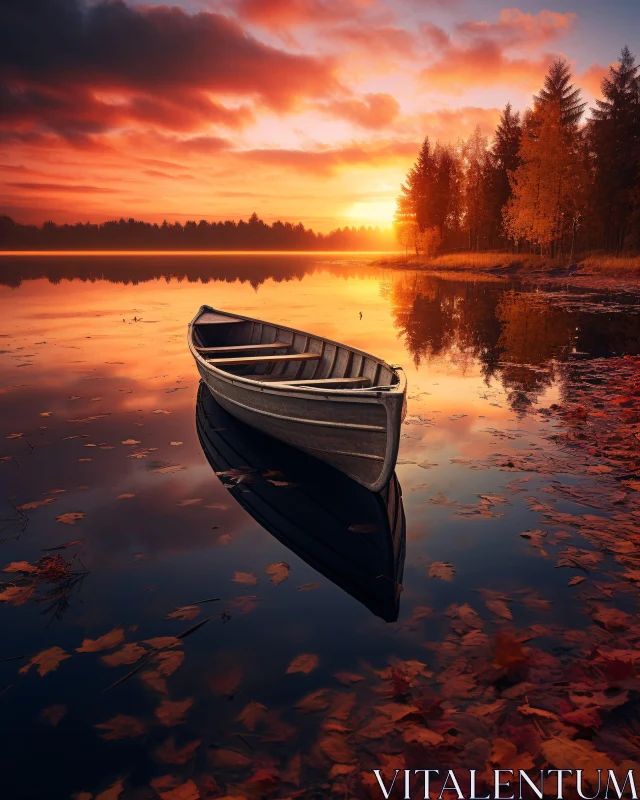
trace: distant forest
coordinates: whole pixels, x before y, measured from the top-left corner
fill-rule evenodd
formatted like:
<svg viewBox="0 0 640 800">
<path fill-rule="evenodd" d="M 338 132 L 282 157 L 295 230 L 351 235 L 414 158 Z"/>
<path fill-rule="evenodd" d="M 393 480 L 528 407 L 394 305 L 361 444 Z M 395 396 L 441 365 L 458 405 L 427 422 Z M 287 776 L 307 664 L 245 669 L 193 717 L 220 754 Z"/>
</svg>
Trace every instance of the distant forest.
<svg viewBox="0 0 640 800">
<path fill-rule="evenodd" d="M 588 119 L 582 121 L 586 106 L 579 88 L 573 84 L 569 64 L 561 58 L 552 63 L 539 93 L 533 97 L 533 107 L 520 115 L 507 103 L 490 144 L 478 126 L 468 140 L 456 144 L 434 143 L 425 138 L 416 161 L 400 190 L 394 224 L 400 245 L 408 251 L 430 255 L 443 250 L 465 249 L 471 251 L 510 248 L 562 259 L 583 251 L 602 251 L 615 254 L 640 251 L 640 78 L 634 55 L 625 46 L 616 64 L 610 67 L 601 84 L 602 99 L 597 99 Z"/>
<path fill-rule="evenodd" d="M 49 221 L 40 226 L 19 224 L 7 216 L 0 216 L 0 250 L 289 250 L 360 250 L 390 250 L 396 247 L 392 232 L 370 227 L 345 227 L 326 234 L 317 233 L 301 224 L 277 221 L 269 226 L 254 213 L 247 221 L 206 222 L 206 220 L 156 224 L 132 219 L 123 219 L 96 224 L 89 223 L 59 224 Z"/>
</svg>

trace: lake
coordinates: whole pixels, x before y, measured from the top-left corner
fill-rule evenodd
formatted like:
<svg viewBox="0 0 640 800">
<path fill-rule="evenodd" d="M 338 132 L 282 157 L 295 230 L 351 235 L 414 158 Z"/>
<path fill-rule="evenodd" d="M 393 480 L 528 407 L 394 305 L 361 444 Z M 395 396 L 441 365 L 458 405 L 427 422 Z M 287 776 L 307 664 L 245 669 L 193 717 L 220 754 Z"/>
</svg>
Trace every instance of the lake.
<svg viewBox="0 0 640 800">
<path fill-rule="evenodd" d="M 0 589 L 0 740 L 3 798 L 148 798 L 380 796 L 371 769 L 467 767 L 551 762 L 549 741 L 577 738 L 586 754 L 634 762 L 640 750 L 635 694 L 637 645 L 640 520 L 639 398 L 640 294 L 523 283 L 508 278 L 384 270 L 355 256 L 280 255 L 0 258 L 0 567 L 5 568 Z M 273 447 L 245 430 L 236 431 L 200 396 L 201 421 L 197 430 L 198 375 L 186 344 L 186 326 L 202 303 L 338 339 L 403 367 L 408 379 L 408 405 L 396 474 L 402 492 L 407 531 L 374 530 L 381 499 Z M 389 575 L 380 573 L 372 551 L 395 534 Z M 309 489 L 320 510 L 305 521 L 300 492 Z M 353 531 L 331 528 L 334 509 L 352 517 Z M 215 470 L 222 438 L 231 447 L 224 470 Z M 255 512 L 258 484 L 267 489 L 268 511 Z M 360 548 L 342 540 L 350 534 L 366 539 Z"/>
</svg>

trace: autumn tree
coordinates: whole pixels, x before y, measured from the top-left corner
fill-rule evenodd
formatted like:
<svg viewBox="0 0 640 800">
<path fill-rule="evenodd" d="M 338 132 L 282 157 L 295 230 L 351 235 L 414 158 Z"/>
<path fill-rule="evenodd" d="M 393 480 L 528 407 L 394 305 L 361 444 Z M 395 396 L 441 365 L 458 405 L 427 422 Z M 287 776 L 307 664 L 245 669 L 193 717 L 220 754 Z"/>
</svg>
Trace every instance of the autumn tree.
<svg viewBox="0 0 640 800">
<path fill-rule="evenodd" d="M 589 130 L 595 165 L 594 211 L 603 228 L 603 243 L 606 250 L 618 252 L 624 247 L 625 239 L 630 232 L 629 225 L 640 180 L 640 82 L 637 65 L 629 48 L 625 46 L 616 65 L 610 67 L 601 84 L 603 99 L 596 100 L 596 107 L 591 109 L 592 117 Z"/>
<path fill-rule="evenodd" d="M 504 210 L 504 222 L 507 233 L 515 241 L 526 240 L 539 248 L 540 252 L 551 256 L 564 255 L 564 244 L 568 235 L 574 234 L 580 221 L 584 200 L 585 177 L 579 151 L 575 146 L 574 133 L 563 117 L 560 102 L 556 101 L 537 106 L 526 118 L 520 153 L 522 163 L 512 175 L 512 196 Z"/>
</svg>

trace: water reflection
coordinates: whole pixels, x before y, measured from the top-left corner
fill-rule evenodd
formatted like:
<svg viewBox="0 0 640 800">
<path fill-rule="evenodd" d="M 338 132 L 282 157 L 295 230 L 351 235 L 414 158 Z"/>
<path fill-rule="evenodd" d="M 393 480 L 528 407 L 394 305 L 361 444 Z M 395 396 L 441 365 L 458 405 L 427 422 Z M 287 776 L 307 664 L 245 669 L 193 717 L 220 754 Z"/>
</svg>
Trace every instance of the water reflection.
<svg viewBox="0 0 640 800">
<path fill-rule="evenodd" d="M 382 493 L 372 493 L 328 465 L 283 444 L 241 423 L 219 406 L 202 383 L 198 392 L 196 412 L 197 432 L 206 456 L 212 468 L 235 499 L 260 525 L 309 565 L 364 605 L 374 614 L 389 622 L 397 621 L 405 556 L 406 527 L 401 488 L 395 475 Z"/>
<path fill-rule="evenodd" d="M 512 409 L 523 412 L 534 404 L 545 390 L 562 375 L 559 365 L 579 356 L 610 357 L 640 352 L 640 316 L 637 297 L 629 294 L 621 297 L 604 296 L 597 293 L 584 294 L 575 289 L 544 291 L 512 281 L 450 278 L 422 273 L 406 273 L 392 276 L 385 290 L 391 302 L 394 324 L 403 336 L 417 369 L 422 363 L 445 359 L 458 370 L 465 370 L 478 362 L 486 382 L 496 376 L 504 386 Z"/>
</svg>

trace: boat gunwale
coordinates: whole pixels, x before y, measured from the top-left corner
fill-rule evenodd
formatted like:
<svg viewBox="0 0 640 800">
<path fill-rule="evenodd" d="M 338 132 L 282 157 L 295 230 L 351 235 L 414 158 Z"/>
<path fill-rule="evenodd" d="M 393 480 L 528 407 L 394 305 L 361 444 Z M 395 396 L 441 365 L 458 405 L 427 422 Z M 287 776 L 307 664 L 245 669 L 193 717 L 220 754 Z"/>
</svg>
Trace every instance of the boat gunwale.
<svg viewBox="0 0 640 800">
<path fill-rule="evenodd" d="M 398 383 L 387 390 L 377 392 L 374 388 L 333 389 L 321 387 L 286 385 L 286 382 L 279 383 L 275 381 L 266 383 L 243 376 L 237 376 L 210 363 L 198 352 L 193 340 L 193 330 L 200 316 L 207 311 L 248 322 L 261 322 L 265 325 L 265 321 L 217 309 L 207 305 L 202 305 L 188 326 L 188 342 L 189 348 L 197 363 L 201 364 L 209 372 L 231 383 L 237 382 L 251 389 L 272 394 L 296 395 L 309 393 L 312 397 L 341 400 L 351 398 L 361 400 L 378 402 L 386 397 L 404 396 L 407 386 L 406 376 L 402 367 L 393 367 L 383 360 L 371 354 L 346 344 L 329 339 L 318 334 L 314 334 L 287 326 L 266 322 L 280 330 L 316 338 L 328 344 L 344 348 L 363 357 L 371 359 L 390 370 L 398 379 Z"/>
</svg>

